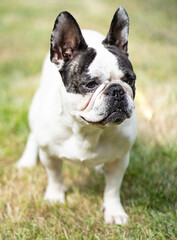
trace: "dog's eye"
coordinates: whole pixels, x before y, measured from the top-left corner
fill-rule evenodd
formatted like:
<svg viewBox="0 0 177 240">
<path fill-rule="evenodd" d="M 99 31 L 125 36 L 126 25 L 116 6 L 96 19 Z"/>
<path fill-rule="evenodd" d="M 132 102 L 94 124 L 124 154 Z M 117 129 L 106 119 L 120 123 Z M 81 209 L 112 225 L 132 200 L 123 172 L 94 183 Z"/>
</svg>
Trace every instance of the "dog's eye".
<svg viewBox="0 0 177 240">
<path fill-rule="evenodd" d="M 129 80 L 125 82 L 130 85 L 132 88 L 134 86 L 135 82 L 134 80 Z"/>
<path fill-rule="evenodd" d="M 129 84 L 132 88 L 134 84 L 135 83 L 131 81 L 130 83 L 129 81 Z"/>
<path fill-rule="evenodd" d="M 97 84 L 95 81 L 92 81 L 88 83 L 87 82 L 86 87 L 91 89 L 95 87 Z"/>
</svg>

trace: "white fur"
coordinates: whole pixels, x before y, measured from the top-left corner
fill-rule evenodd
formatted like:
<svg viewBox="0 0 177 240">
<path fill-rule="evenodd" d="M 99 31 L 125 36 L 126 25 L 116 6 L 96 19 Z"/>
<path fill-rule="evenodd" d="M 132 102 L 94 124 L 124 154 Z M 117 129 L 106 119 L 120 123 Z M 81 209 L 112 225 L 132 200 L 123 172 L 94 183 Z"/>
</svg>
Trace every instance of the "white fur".
<svg viewBox="0 0 177 240">
<path fill-rule="evenodd" d="M 84 97 L 78 94 L 67 93 L 64 86 L 60 75 L 55 65 L 51 63 L 47 55 L 43 68 L 41 84 L 33 99 L 29 115 L 29 120 L 31 131 L 25 151 L 18 163 L 18 166 L 33 166 L 36 162 L 39 149 L 40 160 L 46 168 L 48 176 L 48 186 L 46 191 L 45 198 L 53 202 L 57 201 L 64 202 L 66 188 L 63 183 L 61 170 L 62 162 L 61 160 L 65 160 L 86 166 L 95 166 L 101 164 L 105 164 L 106 186 L 104 196 L 104 203 L 103 205 L 106 223 L 126 224 L 128 218 L 121 204 L 119 192 L 123 176 L 129 161 L 129 153 L 136 137 L 137 125 L 133 102 L 130 96 L 130 108 L 132 105 L 132 115 L 130 119 L 126 119 L 121 125 L 113 125 L 101 128 L 94 125 L 85 123 L 80 117 L 80 113 L 89 118 L 89 113 L 88 109 L 83 110 L 91 96 Z M 95 60 L 90 66 L 89 71 L 94 75 L 100 75 L 104 80 L 108 82 L 120 80 L 122 73 L 116 66 L 116 60 L 114 56 L 101 46 L 102 35 L 92 31 L 84 32 L 84 36 L 88 44 L 96 48 L 98 54 Z M 99 93 L 96 96 L 96 101 L 90 109 L 94 109 L 94 106 L 100 106 L 99 101 L 105 102 L 102 98 L 98 99 Z M 90 118 L 96 121 L 98 117 L 95 110 Z"/>
<path fill-rule="evenodd" d="M 87 41 L 88 46 L 92 47 L 96 49 L 97 54 L 94 60 L 90 65 L 88 71 L 89 69 L 89 74 L 93 77 L 97 77 L 101 79 L 105 82 L 106 81 L 112 81 L 115 79 L 119 79 L 121 78 L 123 74 L 121 70 L 117 67 L 118 62 L 114 55 L 112 54 L 107 50 L 105 48 L 102 43 L 103 39 L 104 41 L 104 36 L 94 31 L 89 30 L 85 31 L 87 30 L 83 31 L 83 35 Z"/>
</svg>

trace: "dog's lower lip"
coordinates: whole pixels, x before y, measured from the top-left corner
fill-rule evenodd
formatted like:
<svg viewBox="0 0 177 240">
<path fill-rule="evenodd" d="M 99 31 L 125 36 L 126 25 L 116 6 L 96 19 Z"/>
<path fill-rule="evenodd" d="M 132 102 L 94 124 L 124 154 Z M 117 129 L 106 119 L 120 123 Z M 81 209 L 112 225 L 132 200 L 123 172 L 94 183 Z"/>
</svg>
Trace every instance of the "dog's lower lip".
<svg viewBox="0 0 177 240">
<path fill-rule="evenodd" d="M 120 124 L 127 118 L 127 114 L 121 109 L 117 109 L 117 110 L 113 112 L 106 117 L 101 121 L 98 123 L 103 124 L 114 124 L 112 123 Z M 115 118 L 115 115 L 117 115 L 117 113 L 119 113 L 124 116 L 119 116 L 117 119 L 117 117 Z M 112 118 L 113 120 L 114 118 L 116 119 L 113 121 L 112 122 Z"/>
<path fill-rule="evenodd" d="M 110 123 L 105 121 L 112 115 L 117 113 L 118 112 L 123 113 L 121 114 L 125 114 L 126 117 L 122 119 L 119 119 L 119 122 L 118 120 L 118 118 L 116 122 L 114 122 L 112 123 L 121 124 L 126 118 L 130 118 L 130 115 L 126 113 L 121 109 L 117 109 L 117 110 L 113 112 L 100 121 L 96 122 L 86 120 L 83 116 L 80 116 L 83 120 L 91 124 L 100 125 L 108 124 Z"/>
</svg>

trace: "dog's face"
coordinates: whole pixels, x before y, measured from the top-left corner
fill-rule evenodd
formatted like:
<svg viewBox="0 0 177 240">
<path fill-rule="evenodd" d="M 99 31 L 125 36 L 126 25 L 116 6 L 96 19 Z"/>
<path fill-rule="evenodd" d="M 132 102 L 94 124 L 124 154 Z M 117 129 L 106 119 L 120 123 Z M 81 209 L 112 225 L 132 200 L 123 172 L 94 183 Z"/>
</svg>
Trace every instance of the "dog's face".
<svg viewBox="0 0 177 240">
<path fill-rule="evenodd" d="M 75 19 L 67 12 L 60 13 L 55 22 L 51 38 L 51 43 L 50 56 L 51 60 L 57 67 L 62 77 L 64 87 L 62 100 L 67 107 L 70 114 L 87 123 L 100 124 L 105 125 L 115 123 L 120 124 L 127 118 L 131 117 L 134 107 L 133 100 L 135 96 L 135 82 L 136 76 L 133 71 L 132 65 L 128 58 L 128 54 L 127 52 L 128 46 L 129 20 L 128 15 L 124 8 L 120 7 L 116 12 L 111 23 L 110 29 L 106 37 L 96 48 L 88 46 Z"/>
</svg>

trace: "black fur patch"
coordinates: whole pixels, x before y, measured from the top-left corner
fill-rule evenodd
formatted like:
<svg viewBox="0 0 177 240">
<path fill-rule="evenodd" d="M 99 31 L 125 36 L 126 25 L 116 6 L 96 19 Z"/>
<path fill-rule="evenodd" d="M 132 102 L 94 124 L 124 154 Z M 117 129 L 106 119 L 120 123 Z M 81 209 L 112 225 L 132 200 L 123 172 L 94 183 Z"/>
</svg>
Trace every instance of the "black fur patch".
<svg viewBox="0 0 177 240">
<path fill-rule="evenodd" d="M 78 93 L 84 95 L 88 92 L 92 92 L 95 91 L 96 87 L 98 87 L 101 82 L 98 78 L 91 79 L 91 78 L 88 74 L 88 68 L 93 61 L 96 55 L 96 51 L 92 48 L 88 48 L 87 50 L 81 53 L 74 58 L 72 60 L 65 64 L 64 68 L 60 71 L 62 78 L 63 81 L 66 88 L 67 92 L 76 93 Z M 95 84 L 95 87 L 91 88 L 87 87 L 87 84 L 92 81 L 93 82 L 94 80 Z"/>
</svg>

